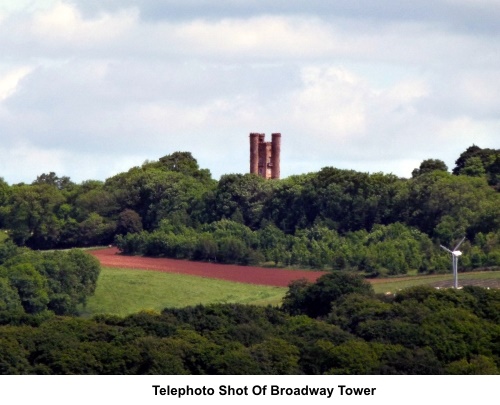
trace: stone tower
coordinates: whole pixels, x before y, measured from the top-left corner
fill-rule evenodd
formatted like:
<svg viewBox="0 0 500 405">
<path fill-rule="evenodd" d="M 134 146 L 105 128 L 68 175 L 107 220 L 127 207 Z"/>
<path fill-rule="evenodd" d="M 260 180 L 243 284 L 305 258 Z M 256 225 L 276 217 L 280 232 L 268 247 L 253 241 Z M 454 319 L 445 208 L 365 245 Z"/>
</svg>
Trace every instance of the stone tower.
<svg viewBox="0 0 500 405">
<path fill-rule="evenodd" d="M 272 133 L 272 142 L 265 142 L 265 134 L 259 133 L 250 133 L 250 173 L 258 175 L 266 179 L 280 179 L 280 162 L 281 140 L 281 133 Z"/>
</svg>

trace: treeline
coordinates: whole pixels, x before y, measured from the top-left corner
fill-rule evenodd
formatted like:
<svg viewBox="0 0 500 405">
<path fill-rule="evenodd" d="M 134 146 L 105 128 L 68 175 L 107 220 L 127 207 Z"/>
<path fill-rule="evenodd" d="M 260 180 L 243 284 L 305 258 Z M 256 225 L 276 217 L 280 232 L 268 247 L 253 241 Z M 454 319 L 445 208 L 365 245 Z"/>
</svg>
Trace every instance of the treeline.
<svg viewBox="0 0 500 405">
<path fill-rule="evenodd" d="M 296 231 L 294 235 L 288 235 L 271 223 L 262 229 L 254 231 L 244 225 L 231 220 L 219 220 L 195 229 L 182 226 L 175 227 L 167 221 L 161 223 L 157 230 L 150 232 L 143 231 L 116 237 L 115 243 L 125 254 L 141 254 L 149 256 L 162 256 L 182 259 L 212 261 L 250 265 L 255 265 L 266 262 L 279 266 L 295 266 L 339 270 L 344 269 L 361 271 L 369 276 L 405 274 L 409 269 L 417 269 L 422 272 L 433 272 L 449 267 L 450 260 L 435 246 L 427 235 L 417 230 L 398 223 L 387 225 L 374 225 L 370 233 L 365 230 L 348 233 L 342 236 L 336 231 L 321 225 Z M 492 254 L 484 254 L 480 261 L 484 265 L 495 265 L 500 264 Z M 461 266 L 472 267 L 471 257 L 463 258 Z"/>
<path fill-rule="evenodd" d="M 417 287 L 402 291 L 394 296 L 377 296 L 363 279 L 344 272 L 335 272 L 322 277 L 314 285 L 299 281 L 291 285 L 282 308 L 249 306 L 236 304 L 219 304 L 178 309 L 168 308 L 161 313 L 143 312 L 123 318 L 103 315 L 90 319 L 57 317 L 46 312 L 36 315 L 12 317 L 10 325 L 0 326 L 0 374 L 176 374 L 310 374 L 498 374 L 500 365 L 500 291 L 467 286 L 462 290 L 438 290 L 428 287 Z"/>
<path fill-rule="evenodd" d="M 0 224 L 18 245 L 41 249 L 99 245 L 116 243 L 125 253 L 155 255 L 202 260 L 250 264 L 273 262 L 278 265 L 296 265 L 327 269 L 350 268 L 373 274 L 401 274 L 412 268 L 426 273 L 449 268 L 445 253 L 439 251 L 439 244 L 451 246 L 465 235 L 467 239 L 460 265 L 462 269 L 500 266 L 500 151 L 472 146 L 460 155 L 451 174 L 442 160 L 426 159 L 409 179 L 381 173 L 370 174 L 327 167 L 318 172 L 295 176 L 280 180 L 266 181 L 254 175 L 228 174 L 215 182 L 207 169 L 201 169 L 189 152 L 177 152 L 110 178 L 104 182 L 88 181 L 78 185 L 53 173 L 41 175 L 31 184 L 8 185 L 0 180 Z"/>
</svg>

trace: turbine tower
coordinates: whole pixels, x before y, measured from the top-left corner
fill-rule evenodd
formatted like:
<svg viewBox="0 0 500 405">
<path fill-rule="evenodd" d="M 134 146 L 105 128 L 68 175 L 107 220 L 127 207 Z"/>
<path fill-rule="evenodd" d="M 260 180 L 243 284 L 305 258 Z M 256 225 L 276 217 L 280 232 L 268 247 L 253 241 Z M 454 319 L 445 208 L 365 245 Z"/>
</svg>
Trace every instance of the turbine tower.
<svg viewBox="0 0 500 405">
<path fill-rule="evenodd" d="M 452 265 L 454 280 L 454 288 L 457 289 L 458 287 L 458 259 L 462 254 L 462 252 L 458 250 L 458 249 L 465 239 L 465 235 L 461 241 L 457 244 L 453 250 L 451 250 L 441 245 L 439 246 L 448 252 L 452 255 Z"/>
</svg>

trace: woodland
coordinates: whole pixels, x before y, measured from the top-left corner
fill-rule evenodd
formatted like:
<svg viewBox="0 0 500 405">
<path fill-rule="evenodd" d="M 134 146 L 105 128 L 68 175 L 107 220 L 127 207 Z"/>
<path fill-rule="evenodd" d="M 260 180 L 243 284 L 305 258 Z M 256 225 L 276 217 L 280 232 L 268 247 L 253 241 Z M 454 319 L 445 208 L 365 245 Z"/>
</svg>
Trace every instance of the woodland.
<svg viewBox="0 0 500 405">
<path fill-rule="evenodd" d="M 498 374 L 500 369 L 500 290 L 469 286 L 459 290 L 417 286 L 387 295 L 377 295 L 365 278 L 450 272 L 450 258 L 439 245 L 452 246 L 465 235 L 459 271 L 499 269 L 500 261 L 500 151 L 471 146 L 459 156 L 451 173 L 440 159 L 425 159 L 409 179 L 381 173 L 370 174 L 327 167 L 318 172 L 269 181 L 250 174 L 228 174 L 215 181 L 207 169 L 200 169 L 190 152 L 177 152 L 102 181 L 91 180 L 78 184 L 52 173 L 39 175 L 32 184 L 0 185 L 0 374 Z M 100 271 L 99 261 L 78 248 L 114 244 L 125 254 L 171 257 L 190 260 L 328 270 L 315 284 L 300 280 L 291 283 L 280 307 L 236 304 L 215 304 L 141 312 L 125 317 L 98 315 L 89 319 L 79 316 L 78 310 L 95 291 Z"/>
<path fill-rule="evenodd" d="M 438 375 L 498 374 L 500 367 L 500 290 L 469 286 L 461 290 L 414 287 L 390 296 L 375 295 L 370 284 L 358 274 L 338 271 L 324 275 L 314 285 L 299 281 L 292 283 L 281 307 L 228 304 L 200 305 L 182 308 L 166 308 L 160 313 L 144 311 L 125 317 L 99 315 L 89 319 L 72 316 L 58 316 L 52 311 L 39 308 L 32 314 L 20 309 L 0 310 L 0 374 L 170 374 L 177 375 L 298 374 L 315 375 L 324 374 L 393 375 L 397 374 Z M 25 310 L 33 311 L 22 301 Z"/>
<path fill-rule="evenodd" d="M 316 172 L 270 181 L 251 174 L 228 174 L 215 181 L 207 169 L 200 169 L 197 162 L 189 152 L 176 152 L 102 181 L 91 180 L 76 184 L 66 177 L 59 177 L 54 173 L 42 174 L 31 184 L 9 185 L 0 179 L 0 226 L 17 245 L 41 250 L 116 244 L 123 253 L 215 262 L 334 270 L 347 269 L 373 277 L 402 274 L 415 270 L 421 273 L 433 273 L 449 270 L 449 259 L 438 245 L 451 247 L 465 235 L 466 241 L 461 248 L 465 253 L 460 261 L 461 271 L 500 266 L 500 150 L 486 149 L 473 145 L 459 156 L 450 174 L 444 162 L 437 159 L 425 159 L 409 179 L 381 173 L 365 173 L 328 167 Z"/>
</svg>

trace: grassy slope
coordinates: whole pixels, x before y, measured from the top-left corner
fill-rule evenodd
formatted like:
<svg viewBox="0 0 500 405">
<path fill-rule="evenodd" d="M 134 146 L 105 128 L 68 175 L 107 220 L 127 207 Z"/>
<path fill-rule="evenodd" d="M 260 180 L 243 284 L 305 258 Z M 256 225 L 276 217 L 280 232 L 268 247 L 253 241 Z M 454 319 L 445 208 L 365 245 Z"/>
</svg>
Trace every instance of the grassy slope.
<svg viewBox="0 0 500 405">
<path fill-rule="evenodd" d="M 141 310 L 153 310 L 160 311 L 166 307 L 182 307 L 191 305 L 226 302 L 234 302 L 259 305 L 279 305 L 288 288 L 262 286 L 232 282 L 186 275 L 139 270 L 108 268 L 102 268 L 95 295 L 89 298 L 86 308 L 81 311 L 84 316 L 89 316 L 102 313 L 114 314 L 122 316 L 137 312 Z M 378 280 L 372 285 L 377 293 L 394 292 L 400 289 L 416 285 L 429 284 L 445 280 L 452 280 L 452 275 L 439 275 L 437 276 L 415 276 L 404 278 Z M 500 271 L 495 272 L 467 273 L 459 274 L 459 280 L 470 278 L 477 279 L 500 279 Z"/>
<path fill-rule="evenodd" d="M 151 309 L 159 311 L 166 307 L 182 307 L 191 305 L 226 302 L 235 302 L 247 304 L 266 305 L 280 305 L 287 288 L 262 286 L 231 282 L 186 275 L 139 270 L 108 268 L 103 268 L 100 275 L 95 295 L 89 298 L 86 308 L 82 310 L 82 314 L 87 316 L 102 313 L 114 314 L 122 316 L 146 309 Z"/>
<path fill-rule="evenodd" d="M 417 285 L 430 284 L 442 281 L 449 281 L 453 280 L 453 276 L 451 274 L 447 275 L 425 276 L 416 276 L 412 277 L 378 280 L 373 284 L 374 289 L 376 293 L 394 292 L 398 290 Z M 458 278 L 459 282 L 461 280 L 472 279 L 495 280 L 500 279 L 500 271 L 486 271 L 488 272 L 465 273 L 459 273 Z"/>
</svg>

